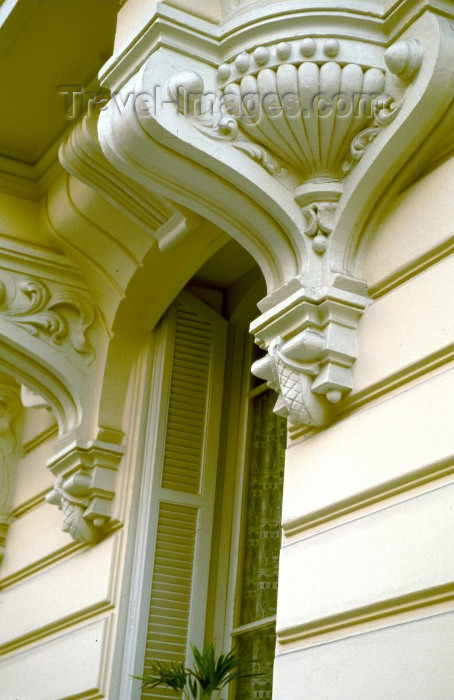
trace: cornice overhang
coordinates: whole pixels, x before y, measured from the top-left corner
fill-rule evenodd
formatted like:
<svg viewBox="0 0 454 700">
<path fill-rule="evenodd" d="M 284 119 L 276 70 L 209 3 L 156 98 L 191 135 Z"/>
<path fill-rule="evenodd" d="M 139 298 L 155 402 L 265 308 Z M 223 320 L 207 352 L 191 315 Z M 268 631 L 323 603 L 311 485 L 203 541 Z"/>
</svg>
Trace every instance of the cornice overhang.
<svg viewBox="0 0 454 700">
<path fill-rule="evenodd" d="M 246 49 L 252 38 L 258 44 L 269 41 L 270 36 L 269 25 L 273 25 L 273 37 L 276 41 L 289 39 L 295 34 L 295 22 L 303 19 L 308 34 L 315 36 L 324 36 L 329 25 L 334 32 L 341 30 L 344 36 L 389 45 L 418 17 L 428 10 L 452 18 L 452 0 L 396 0 L 387 10 L 382 3 L 365 0 L 345 0 L 334 3 L 330 0 L 313 0 L 303 3 L 299 0 L 286 0 L 285 5 L 281 2 L 274 2 L 257 9 L 253 7 L 238 8 L 232 17 L 219 24 L 212 23 L 161 2 L 150 12 L 103 66 L 99 74 L 100 83 L 113 90 L 119 90 L 134 72 L 138 70 L 154 51 L 164 47 L 187 56 L 198 58 L 209 65 L 216 67 Z"/>
<path fill-rule="evenodd" d="M 152 192 L 190 209 L 219 225 L 252 253 L 264 272 L 269 294 L 259 305 L 263 315 L 250 327 L 258 342 L 269 354 L 252 369 L 280 394 L 277 410 L 295 423 L 321 427 L 331 420 L 352 386 L 352 369 L 356 356 L 356 327 L 369 301 L 364 282 L 356 277 L 355 261 L 364 228 L 375 206 L 445 114 L 453 97 L 452 30 L 454 11 L 447 2 L 399 2 L 382 15 L 375 4 L 312 2 L 287 4 L 285 14 L 281 5 L 256 8 L 217 28 L 161 7 L 142 29 L 133 46 L 124 48 L 103 71 L 105 83 L 115 91 L 110 102 L 100 113 L 96 137 L 114 180 L 126 179 L 144 192 Z M 320 110 L 320 96 L 328 99 L 329 110 Z M 205 94 L 211 95 L 216 108 L 206 107 Z M 276 112 L 265 101 L 271 96 Z M 361 109 L 354 99 L 364 98 Z"/>
<path fill-rule="evenodd" d="M 58 159 L 58 144 L 54 144 L 36 164 L 27 164 L 13 159 L 0 156 L 0 191 L 34 201 L 38 201 L 51 183 L 62 173 L 62 167 Z"/>
</svg>

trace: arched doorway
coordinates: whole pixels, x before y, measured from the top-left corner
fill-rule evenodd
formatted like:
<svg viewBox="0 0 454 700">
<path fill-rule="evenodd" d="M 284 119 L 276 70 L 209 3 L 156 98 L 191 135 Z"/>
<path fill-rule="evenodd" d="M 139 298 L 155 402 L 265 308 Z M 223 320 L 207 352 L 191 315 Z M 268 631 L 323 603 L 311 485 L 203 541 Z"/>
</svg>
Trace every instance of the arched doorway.
<svg viewBox="0 0 454 700">
<path fill-rule="evenodd" d="M 237 698 L 271 698 L 272 672 L 275 643 L 275 622 L 284 452 L 286 441 L 286 422 L 273 413 L 275 398 L 266 385 L 251 377 L 250 366 L 257 354 L 247 327 L 257 313 L 256 304 L 265 294 L 264 279 L 252 258 L 234 241 L 230 241 L 202 266 L 178 296 L 154 330 L 149 360 L 151 369 L 144 431 L 142 483 L 137 497 L 138 519 L 130 609 L 134 619 L 126 642 L 122 678 L 122 697 L 146 698 L 173 697 L 163 690 L 140 691 L 140 682 L 131 688 L 130 673 L 145 674 L 150 660 L 184 660 L 190 652 L 190 642 L 200 647 L 214 640 L 218 653 L 236 646 L 243 659 L 259 660 L 261 678 L 244 681 L 233 692 Z"/>
</svg>

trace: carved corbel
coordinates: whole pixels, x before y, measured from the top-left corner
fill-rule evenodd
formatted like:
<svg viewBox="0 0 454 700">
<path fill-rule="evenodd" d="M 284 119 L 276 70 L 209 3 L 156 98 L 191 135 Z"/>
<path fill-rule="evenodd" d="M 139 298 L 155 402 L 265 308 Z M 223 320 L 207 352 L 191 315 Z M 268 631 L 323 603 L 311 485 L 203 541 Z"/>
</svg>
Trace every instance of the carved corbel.
<svg viewBox="0 0 454 700">
<path fill-rule="evenodd" d="M 229 113 L 204 131 L 213 138 L 229 140 L 234 147 L 244 143 L 244 150 L 274 176 L 285 166 L 297 179 L 294 195 L 302 214 L 302 230 L 317 257 L 323 257 L 329 247 L 329 238 L 335 225 L 337 205 L 343 193 L 345 179 L 369 146 L 400 112 L 406 88 L 415 77 L 422 63 L 422 48 L 417 40 L 399 41 L 382 55 L 376 46 L 362 52 L 359 60 L 356 42 L 309 38 L 279 43 L 273 46 L 260 46 L 250 53 L 244 52 L 218 69 L 218 81 Z M 264 380 L 279 394 L 275 412 L 288 418 L 292 424 L 323 426 L 331 420 L 336 406 L 352 389 L 352 367 L 356 357 L 356 331 L 359 320 L 369 302 L 365 285 L 352 277 L 334 280 L 331 287 L 322 286 L 324 274 L 317 261 L 309 256 L 309 281 L 318 280 L 319 288 L 305 287 L 301 276 L 301 289 L 288 296 L 288 290 L 282 290 L 271 310 L 265 312 L 251 327 L 258 343 L 268 354 L 253 365 L 252 372 Z M 398 74 L 403 90 L 395 90 L 391 74 Z M 198 83 L 194 76 L 190 82 L 193 89 Z M 188 107 L 180 98 L 179 108 Z M 188 85 L 179 91 L 186 96 Z M 188 114 L 194 113 L 194 99 Z M 183 82 L 182 75 L 173 82 Z"/>
<path fill-rule="evenodd" d="M 167 82 L 168 92 L 182 118 L 210 139 L 225 143 L 247 155 L 288 190 L 292 191 L 300 213 L 294 215 L 307 259 L 306 284 L 316 287 L 328 282 L 327 270 L 343 269 L 329 254 L 332 231 L 336 226 L 337 208 L 350 174 L 369 146 L 397 117 L 405 100 L 406 89 L 418 74 L 423 58 L 423 47 L 417 39 L 401 40 L 385 50 L 380 46 L 347 39 L 302 37 L 294 40 L 261 46 L 240 53 L 230 61 L 220 65 L 217 72 L 217 98 L 211 111 L 205 97 L 205 82 L 195 70 L 183 70 L 173 74 Z"/>
<path fill-rule="evenodd" d="M 385 127 L 393 122 L 401 108 L 406 88 L 415 77 L 421 65 L 423 52 L 420 42 L 414 39 L 398 41 L 384 53 L 376 46 L 366 47 L 350 40 L 307 38 L 257 47 L 252 52 L 240 52 L 231 62 L 220 65 L 217 74 L 221 108 L 226 114 L 208 121 L 201 107 L 204 85 L 201 77 L 193 71 L 180 71 L 169 80 L 169 92 L 174 98 L 180 111 L 211 139 L 228 141 L 234 148 L 242 150 L 273 176 L 290 175 L 287 179 L 295 184 L 295 199 L 300 204 L 303 217 L 302 231 L 312 239 L 312 248 L 320 257 L 327 249 L 329 235 L 333 229 L 337 203 L 342 194 L 345 177 Z"/>
<path fill-rule="evenodd" d="M 125 449 L 119 445 L 97 441 L 84 442 L 79 441 L 71 444 L 50 460 L 47 465 L 56 478 L 54 487 L 46 496 L 46 500 L 60 509 L 63 514 L 63 531 L 68 532 L 74 540 L 94 544 L 100 539 L 108 526 L 112 514 L 111 507 L 115 492 L 116 471 Z"/>
<path fill-rule="evenodd" d="M 255 375 L 267 381 L 269 386 L 279 394 L 274 411 L 287 418 L 294 424 L 303 424 L 311 426 L 322 426 L 332 418 L 336 406 L 352 388 L 352 368 L 357 355 L 356 340 L 357 327 L 362 314 L 369 302 L 364 283 L 340 275 L 335 281 L 335 286 L 314 291 L 301 286 L 283 300 L 274 304 L 252 323 L 251 331 L 260 347 L 267 350 L 267 355 L 253 364 L 252 371 Z"/>
<path fill-rule="evenodd" d="M 182 56 L 167 46 L 150 53 L 138 71 L 123 82 L 119 95 L 123 106 L 130 91 L 137 95 L 134 106 L 121 111 L 115 99 L 99 118 L 98 137 L 104 155 L 115 168 L 144 187 L 175 200 L 217 223 L 253 253 L 265 276 L 269 295 L 259 306 L 263 314 L 251 327 L 258 343 L 269 355 L 253 369 L 280 393 L 278 409 L 296 422 L 319 426 L 329 422 L 339 401 L 352 389 L 352 368 L 356 355 L 355 328 L 368 302 L 365 284 L 358 280 L 359 270 L 357 244 L 376 203 L 446 111 L 450 98 L 444 92 L 441 77 L 449 66 L 449 20 L 429 11 L 420 16 L 408 6 L 402 7 L 402 24 L 397 28 L 377 17 L 364 19 L 366 40 L 353 37 L 340 10 L 333 9 L 329 19 L 317 16 L 317 31 L 309 35 L 304 18 L 317 11 L 317 2 L 307 1 L 298 32 L 298 14 L 274 33 L 274 16 L 264 14 L 259 34 L 240 24 L 235 30 L 235 43 L 219 43 L 225 58 L 217 68 L 200 56 Z"/>
<path fill-rule="evenodd" d="M 152 234 L 168 221 L 173 212 L 169 204 L 155 195 L 140 189 L 137 184 L 120 175 L 104 156 L 99 144 L 97 134 L 97 119 L 96 112 L 91 110 L 71 132 L 61 145 L 59 151 L 60 162 L 67 171 L 102 195 L 108 202 L 112 203 L 133 221 L 146 231 Z"/>
<path fill-rule="evenodd" d="M 0 564 L 4 555 L 6 537 L 10 522 L 9 517 L 9 506 L 11 483 L 11 460 L 16 447 L 15 422 L 21 410 L 20 390 L 20 386 L 3 378 L 0 378 Z"/>
</svg>

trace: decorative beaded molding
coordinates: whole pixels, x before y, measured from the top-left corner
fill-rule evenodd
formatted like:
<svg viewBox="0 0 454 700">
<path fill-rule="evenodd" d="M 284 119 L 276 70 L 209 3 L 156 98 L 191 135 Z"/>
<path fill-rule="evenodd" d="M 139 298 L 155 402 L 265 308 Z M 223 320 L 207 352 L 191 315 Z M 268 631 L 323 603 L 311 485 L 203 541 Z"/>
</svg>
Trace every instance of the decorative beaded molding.
<svg viewBox="0 0 454 700">
<path fill-rule="evenodd" d="M 97 441 L 84 442 L 78 441 L 71 444 L 50 460 L 47 465 L 56 477 L 54 488 L 45 496 L 48 502 L 57 506 L 63 513 L 63 531 L 68 532 L 74 540 L 80 540 L 92 544 L 98 541 L 102 536 L 103 532 L 111 517 L 111 506 L 115 493 L 116 470 L 124 452 L 124 448 L 114 444 Z"/>
<path fill-rule="evenodd" d="M 21 410 L 20 389 L 19 385 L 14 385 L 10 382 L 6 383 L 0 380 L 0 564 L 2 560 L 5 552 L 5 545 L 6 537 L 9 525 L 9 502 L 11 477 L 10 472 L 10 459 L 16 447 L 16 440 L 14 430 L 14 423 Z"/>
<path fill-rule="evenodd" d="M 306 38 L 300 41 L 281 42 L 276 45 L 258 47 L 250 53 L 242 52 L 230 63 L 222 64 L 218 70 L 218 80 L 230 118 L 218 123 L 216 137 L 223 133 L 229 138 L 238 136 L 239 128 L 253 139 L 294 168 L 307 180 L 317 177 L 344 178 L 349 142 L 355 161 L 381 129 L 394 119 L 400 107 L 386 91 L 386 72 L 382 65 L 382 57 L 375 46 L 359 51 L 354 41 L 333 39 L 317 40 Z M 386 51 L 384 58 L 390 72 L 409 83 L 415 76 L 422 62 L 422 50 L 418 40 L 398 41 Z M 173 82 L 173 95 L 176 82 L 180 82 L 183 94 L 203 89 L 203 83 L 183 72 Z M 238 125 L 235 134 L 234 121 Z"/>
<path fill-rule="evenodd" d="M 86 337 L 87 330 L 94 324 L 95 315 L 94 308 L 88 301 L 78 294 L 66 290 L 51 293 L 46 285 L 42 281 L 35 279 L 21 280 L 12 294 L 8 295 L 6 285 L 0 279 L 0 314 L 16 325 L 20 326 L 35 336 L 43 335 L 49 337 L 53 345 L 61 345 L 64 340 L 68 339 L 70 344 L 75 351 L 86 358 L 87 364 L 91 363 L 95 356 L 95 352 Z M 77 316 L 76 321 L 64 313 L 66 309 Z"/>
</svg>

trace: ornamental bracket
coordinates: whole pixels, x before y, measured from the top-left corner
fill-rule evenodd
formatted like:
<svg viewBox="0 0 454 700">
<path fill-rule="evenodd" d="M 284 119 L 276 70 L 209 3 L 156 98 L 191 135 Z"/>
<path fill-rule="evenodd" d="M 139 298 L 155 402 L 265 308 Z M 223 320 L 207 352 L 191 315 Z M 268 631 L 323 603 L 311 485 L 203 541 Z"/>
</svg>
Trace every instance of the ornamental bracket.
<svg viewBox="0 0 454 700">
<path fill-rule="evenodd" d="M 124 448 L 118 445 L 94 440 L 89 442 L 79 441 L 74 442 L 48 461 L 47 465 L 56 477 L 54 487 L 46 496 L 46 500 L 60 509 L 63 514 L 63 531 L 69 533 L 74 540 L 94 544 L 102 537 L 111 520 L 113 499 L 115 494 L 115 485 L 116 471 L 124 452 Z"/>
<path fill-rule="evenodd" d="M 250 325 L 259 346 L 267 350 L 267 355 L 253 364 L 252 371 L 255 375 L 267 381 L 269 386 L 279 394 L 274 410 L 278 414 L 289 419 L 291 423 L 318 427 L 327 423 L 332 417 L 336 404 L 352 390 L 352 367 L 357 356 L 356 335 L 358 322 L 369 301 L 364 283 L 340 275 L 335 282 L 336 286 L 313 291 L 300 286 L 283 301 L 275 305 Z"/>
<path fill-rule="evenodd" d="M 417 39 L 399 40 L 385 51 L 374 45 L 367 47 L 346 39 L 305 37 L 241 52 L 230 62 L 218 66 L 217 77 L 224 112 L 218 120 L 207 118 L 203 111 L 204 82 L 198 72 L 185 70 L 174 74 L 168 82 L 168 90 L 181 114 L 210 139 L 225 142 L 242 151 L 271 175 L 293 189 L 294 202 L 299 206 L 299 229 L 307 259 L 306 272 L 296 277 L 264 300 L 265 308 L 272 300 L 273 306 L 250 326 L 257 342 L 268 354 L 253 365 L 252 372 L 264 380 L 279 394 L 275 412 L 288 418 L 291 423 L 319 427 L 331 421 L 337 404 L 352 390 L 352 368 L 357 355 L 356 334 L 358 322 L 369 301 L 365 284 L 350 276 L 333 274 L 333 270 L 342 269 L 330 250 L 338 207 L 351 174 L 370 146 L 401 112 L 407 88 L 420 71 L 424 50 Z"/>
<path fill-rule="evenodd" d="M 177 52 L 167 43 L 151 49 L 138 69 L 137 62 L 98 120 L 98 143 L 114 172 L 213 221 L 247 249 L 261 267 L 269 295 L 258 305 L 263 314 L 250 326 L 259 346 L 269 354 L 252 369 L 280 394 L 277 409 L 295 423 L 319 427 L 328 423 L 352 386 L 352 369 L 357 355 L 356 332 L 359 320 L 370 300 L 361 277 L 364 234 L 374 210 L 449 108 L 452 96 L 446 85 L 452 85 L 452 30 L 448 18 L 429 10 L 421 15 L 402 2 L 402 10 L 409 20 L 396 27 L 376 17 L 365 18 L 362 36 L 352 35 L 340 5 L 328 17 L 320 16 L 317 0 L 306 0 L 304 11 L 285 18 L 266 15 L 266 8 L 257 8 L 261 28 L 238 24 L 234 42 L 217 35 L 219 61 Z M 137 97 L 128 104 L 130 93 Z"/>
</svg>

